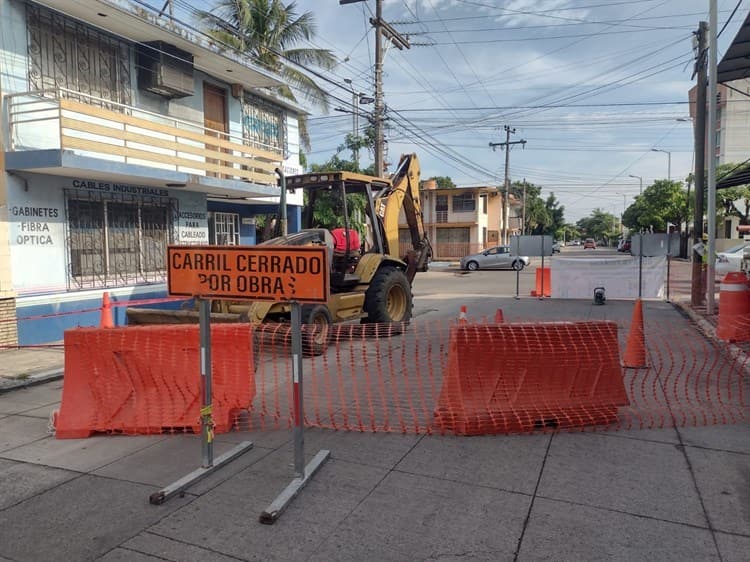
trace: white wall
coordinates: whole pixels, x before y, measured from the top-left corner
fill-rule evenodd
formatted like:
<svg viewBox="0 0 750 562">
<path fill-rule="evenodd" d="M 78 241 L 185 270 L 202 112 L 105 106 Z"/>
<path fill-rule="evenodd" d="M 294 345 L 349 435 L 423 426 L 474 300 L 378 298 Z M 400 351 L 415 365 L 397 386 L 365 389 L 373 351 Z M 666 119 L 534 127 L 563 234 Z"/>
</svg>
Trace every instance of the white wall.
<svg viewBox="0 0 750 562">
<path fill-rule="evenodd" d="M 111 183 L 99 181 L 29 174 L 24 178 L 9 175 L 8 191 L 9 222 L 13 284 L 19 294 L 27 294 L 54 291 L 63 291 L 67 289 L 67 265 L 68 261 L 65 225 L 65 188 L 102 193 L 140 193 L 177 199 L 179 217 L 176 226 L 176 242 L 187 243 L 208 243 L 206 199 L 204 194 L 191 192 Z"/>
<path fill-rule="evenodd" d="M 740 93 L 727 88 L 727 103 L 723 105 L 722 110 L 720 150 L 720 163 L 742 163 L 750 156 L 750 98 Z M 750 79 L 732 81 L 728 84 L 750 95 Z"/>
</svg>

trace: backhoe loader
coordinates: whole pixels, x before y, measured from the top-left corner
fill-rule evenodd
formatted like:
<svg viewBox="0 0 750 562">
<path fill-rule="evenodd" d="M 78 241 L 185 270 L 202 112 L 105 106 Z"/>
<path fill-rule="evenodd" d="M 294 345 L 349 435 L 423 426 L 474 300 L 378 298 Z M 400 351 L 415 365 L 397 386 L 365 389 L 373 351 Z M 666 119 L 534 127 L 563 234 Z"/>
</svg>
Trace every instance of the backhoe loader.
<svg viewBox="0 0 750 562">
<path fill-rule="evenodd" d="M 396 172 L 388 179 L 341 171 L 296 175 L 287 177 L 287 189 L 304 189 L 305 197 L 301 231 L 265 241 L 264 245 L 325 245 L 328 249 L 331 294 L 327 304 L 304 305 L 302 309 L 302 323 L 312 327 L 303 341 L 306 354 L 319 355 L 328 347 L 330 324 L 359 319 L 364 323 L 391 323 L 398 329 L 411 319 L 413 303 L 412 282 L 417 271 L 426 271 L 431 255 L 431 247 L 425 232 L 419 194 L 419 163 L 415 153 L 401 156 Z M 212 322 L 289 322 L 291 306 L 284 302 L 237 301 L 217 300 L 212 302 Z M 131 308 L 127 310 L 128 324 L 145 324 L 190 323 L 197 322 L 197 313 L 192 310 L 172 311 Z M 405 252 L 399 249 L 399 217 L 402 211 L 406 219 L 409 236 Z M 315 210 L 326 209 L 324 214 Z"/>
</svg>

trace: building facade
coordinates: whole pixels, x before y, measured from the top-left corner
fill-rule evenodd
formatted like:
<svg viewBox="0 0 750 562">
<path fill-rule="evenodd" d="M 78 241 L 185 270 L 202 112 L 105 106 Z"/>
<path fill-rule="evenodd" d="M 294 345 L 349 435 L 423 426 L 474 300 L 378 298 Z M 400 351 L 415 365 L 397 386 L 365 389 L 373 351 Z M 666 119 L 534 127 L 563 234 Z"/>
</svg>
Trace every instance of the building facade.
<svg viewBox="0 0 750 562">
<path fill-rule="evenodd" d="M 716 150 L 714 156 L 717 165 L 730 163 L 739 164 L 745 162 L 750 155 L 750 79 L 740 79 L 723 84 L 717 84 L 717 126 L 714 132 L 716 144 Z M 730 216 L 719 221 L 717 225 L 717 239 L 737 239 L 741 237 L 737 229 L 740 221 L 738 217 Z M 695 120 L 696 94 L 696 89 L 694 86 L 689 93 L 690 109 L 691 117 Z M 744 208 L 744 200 L 737 203 L 740 209 Z M 719 243 L 719 247 L 731 245 L 731 243 Z"/>
<path fill-rule="evenodd" d="M 277 168 L 288 174 L 300 173 L 298 117 L 305 110 L 273 93 L 283 80 L 232 51 L 218 48 L 208 36 L 155 10 L 123 0 L 0 0 L 0 90 L 3 106 L 2 170 L 0 174 L 0 317 L 2 344 L 32 344 L 60 340 L 65 327 L 96 324 L 103 291 L 117 301 L 152 299 L 166 296 L 166 246 L 170 244 L 255 244 L 258 224 L 278 210 Z M 289 196 L 289 231 L 298 229 L 302 194 Z M 116 323 L 124 322 L 124 310 L 116 308 Z"/>
<path fill-rule="evenodd" d="M 424 180 L 421 185 L 420 194 L 425 228 L 433 249 L 433 260 L 455 259 L 502 243 L 503 227 L 503 196 L 497 187 L 484 186 L 438 189 L 435 180 Z M 511 199 L 509 227 L 509 235 L 518 234 L 520 219 L 515 216 L 519 207 L 515 199 Z M 404 226 L 401 230 L 402 244 L 408 242 L 409 234 L 402 216 Z"/>
</svg>

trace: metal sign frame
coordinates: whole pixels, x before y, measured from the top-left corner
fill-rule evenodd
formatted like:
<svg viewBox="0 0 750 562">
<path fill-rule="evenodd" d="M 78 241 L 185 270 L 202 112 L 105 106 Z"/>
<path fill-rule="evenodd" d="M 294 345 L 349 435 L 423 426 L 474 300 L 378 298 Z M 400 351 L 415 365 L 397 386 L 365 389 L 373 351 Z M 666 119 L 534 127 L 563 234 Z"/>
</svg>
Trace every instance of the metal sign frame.
<svg viewBox="0 0 750 562">
<path fill-rule="evenodd" d="M 210 310 L 212 297 L 252 300 L 287 301 L 291 306 L 291 336 L 293 368 L 294 435 L 294 456 L 295 478 L 260 516 L 260 523 L 273 524 L 330 456 L 330 450 L 320 450 L 308 465 L 304 465 L 304 414 L 301 303 L 326 303 L 329 297 L 330 281 L 326 247 L 318 246 L 295 247 L 270 245 L 266 246 L 168 246 L 168 291 L 171 296 L 193 296 L 199 303 L 201 383 L 202 406 L 200 410 L 202 466 L 189 474 L 150 496 L 150 504 L 160 504 L 175 495 L 184 493 L 185 489 L 227 463 L 254 447 L 251 441 L 242 442 L 215 460 L 213 448 L 212 388 Z M 292 268 L 306 264 L 305 260 L 317 259 L 320 266 L 305 277 L 311 270 L 308 266 L 305 272 L 284 270 L 272 271 L 272 260 L 267 258 L 264 272 L 249 269 L 250 256 L 262 256 L 278 256 L 278 264 L 284 258 L 294 258 L 288 262 Z M 238 275 L 265 273 L 275 277 L 274 287 L 282 286 L 282 299 L 278 291 L 268 292 L 259 291 L 239 292 Z M 197 262 L 191 261 L 187 279 L 177 282 L 174 269 L 183 269 L 181 275 L 186 275 L 183 267 L 177 268 L 178 261 L 172 261 L 177 252 L 190 256 L 203 255 L 202 268 L 192 267 Z M 208 275 L 216 275 L 217 284 L 212 284 Z M 210 265 L 205 258 L 208 254 L 215 256 Z M 259 290 L 273 285 L 258 283 Z M 234 260 L 216 258 L 220 256 L 234 256 Z M 256 269 L 260 269 L 260 260 L 255 260 Z M 308 284 L 296 282 L 307 279 Z M 289 298 L 285 289 L 294 297 Z"/>
</svg>

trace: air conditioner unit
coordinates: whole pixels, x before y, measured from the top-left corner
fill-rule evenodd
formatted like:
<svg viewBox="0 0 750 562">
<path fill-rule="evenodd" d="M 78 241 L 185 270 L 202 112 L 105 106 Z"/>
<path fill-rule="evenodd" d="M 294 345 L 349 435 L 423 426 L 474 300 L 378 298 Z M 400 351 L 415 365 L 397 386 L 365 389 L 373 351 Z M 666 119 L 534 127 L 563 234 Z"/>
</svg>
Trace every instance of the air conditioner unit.
<svg viewBox="0 0 750 562">
<path fill-rule="evenodd" d="M 141 44 L 138 48 L 138 82 L 141 89 L 169 98 L 179 98 L 194 95 L 193 55 L 162 41 L 154 41 Z"/>
</svg>

